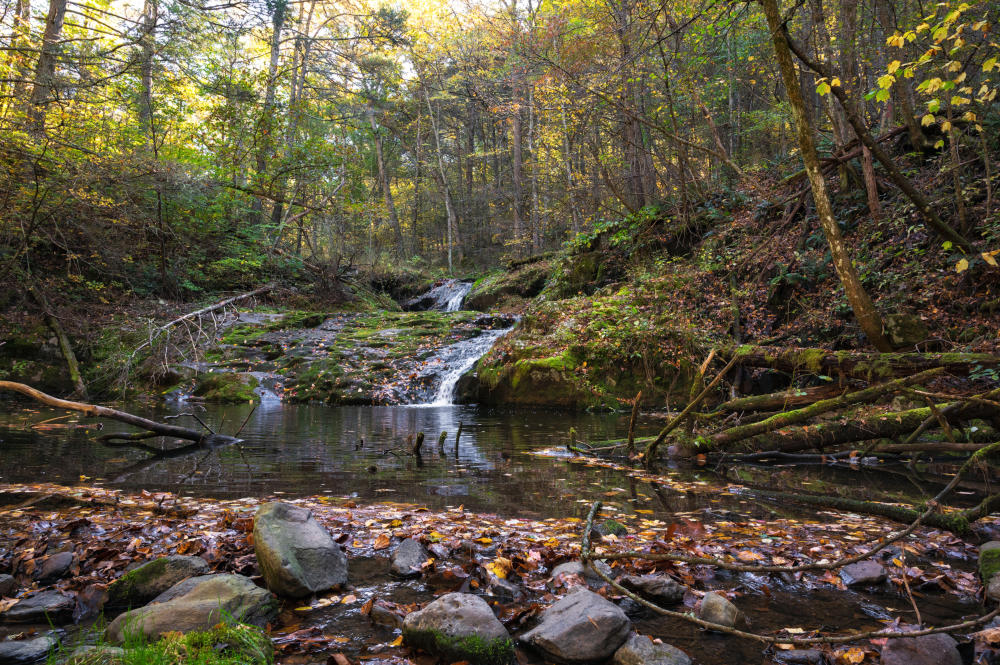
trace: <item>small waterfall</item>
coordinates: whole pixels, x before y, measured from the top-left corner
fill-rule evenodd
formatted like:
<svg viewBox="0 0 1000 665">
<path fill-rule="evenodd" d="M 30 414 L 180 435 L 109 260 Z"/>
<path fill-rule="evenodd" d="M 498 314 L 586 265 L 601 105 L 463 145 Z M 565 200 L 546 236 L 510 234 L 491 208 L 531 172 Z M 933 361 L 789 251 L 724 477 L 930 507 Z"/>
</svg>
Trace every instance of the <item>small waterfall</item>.
<svg viewBox="0 0 1000 665">
<path fill-rule="evenodd" d="M 449 312 L 454 312 L 459 310 L 465 298 L 473 286 L 473 282 L 459 282 L 453 287 L 451 297 L 445 302 L 444 311 Z"/>
<path fill-rule="evenodd" d="M 456 386 L 460 378 L 472 368 L 478 360 L 488 352 L 498 340 L 512 330 L 514 325 L 503 329 L 485 331 L 480 335 L 471 339 L 463 340 L 443 349 L 439 356 L 440 361 L 446 368 L 441 375 L 441 381 L 434 396 L 427 406 L 445 406 L 454 404 L 454 395 Z"/>
<path fill-rule="evenodd" d="M 404 309 L 412 311 L 422 311 L 433 310 L 450 312 L 459 311 L 465 298 L 472 288 L 473 283 L 452 279 L 444 282 L 434 287 L 427 292 L 410 300 L 404 304 Z"/>
</svg>

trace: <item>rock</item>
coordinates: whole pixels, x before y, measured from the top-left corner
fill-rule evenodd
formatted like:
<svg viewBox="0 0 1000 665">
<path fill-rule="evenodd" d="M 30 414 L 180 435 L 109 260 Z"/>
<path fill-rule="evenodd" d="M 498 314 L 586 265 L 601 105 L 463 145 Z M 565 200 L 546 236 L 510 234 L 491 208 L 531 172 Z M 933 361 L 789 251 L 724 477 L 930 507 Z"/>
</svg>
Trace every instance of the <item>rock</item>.
<svg viewBox="0 0 1000 665">
<path fill-rule="evenodd" d="M 471 594 L 449 593 L 428 604 L 424 609 L 408 614 L 403 621 L 403 638 L 408 645 L 423 649 L 450 662 L 466 660 L 475 665 L 505 665 L 513 660 L 513 644 L 507 631 L 484 600 Z"/>
<path fill-rule="evenodd" d="M 894 638 L 888 640 L 882 650 L 880 664 L 885 665 L 962 665 L 962 659 L 957 647 L 956 641 L 948 635 L 940 633 L 911 638 Z"/>
<path fill-rule="evenodd" d="M 605 583 L 603 579 L 590 567 L 585 567 L 581 561 L 570 561 L 558 565 L 552 570 L 551 581 L 556 582 L 560 576 L 576 575 L 583 579 L 589 583 L 601 585 Z M 603 561 L 595 560 L 592 564 L 610 577 L 614 577 L 613 572 L 609 565 Z"/>
<path fill-rule="evenodd" d="M 403 624 L 403 617 L 383 606 L 376 603 L 372 607 L 368 617 L 376 624 L 387 626 L 391 628 L 402 628 Z"/>
<path fill-rule="evenodd" d="M 661 604 L 672 604 L 682 601 L 686 588 L 667 575 L 651 575 L 635 576 L 631 575 L 623 577 L 619 581 L 623 586 L 649 601 Z"/>
<path fill-rule="evenodd" d="M 428 548 L 431 554 L 433 554 L 436 558 L 441 559 L 445 559 L 449 557 L 452 551 L 446 546 L 440 543 L 432 543 Z"/>
<path fill-rule="evenodd" d="M 885 332 L 891 344 L 896 347 L 902 347 L 913 346 L 926 340 L 929 335 L 929 330 L 919 316 L 910 314 L 888 314 L 883 320 Z"/>
<path fill-rule="evenodd" d="M 691 665 L 691 660 L 684 652 L 669 644 L 656 644 L 647 636 L 633 634 L 615 653 L 613 659 L 614 665 Z"/>
<path fill-rule="evenodd" d="M 391 568 L 393 574 L 400 577 L 415 577 L 421 575 L 421 567 L 428 559 L 430 555 L 420 542 L 411 538 L 407 538 L 400 543 L 394 553 Z"/>
<path fill-rule="evenodd" d="M 522 640 L 544 653 L 547 657 L 559 662 L 572 664 L 602 661 L 612 656 L 628 637 L 631 623 L 620 608 L 601 596 L 582 587 L 578 587 L 542 612 L 539 625 L 522 636 Z"/>
<path fill-rule="evenodd" d="M 858 586 L 879 584 L 885 581 L 887 577 L 886 569 L 881 565 L 873 561 L 861 561 L 843 567 L 840 571 L 840 576 L 843 582 L 848 586 Z"/>
<path fill-rule="evenodd" d="M 720 594 L 713 592 L 709 592 L 702 599 L 698 614 L 699 618 L 709 622 L 719 624 L 727 627 L 731 627 L 735 626 L 739 611 L 730 601 Z"/>
<path fill-rule="evenodd" d="M 3 613 L 0 617 L 5 622 L 27 623 L 32 622 L 62 624 L 71 621 L 76 602 L 74 597 L 58 591 L 45 591 L 23 599 Z"/>
<path fill-rule="evenodd" d="M 1000 575 L 994 575 L 990 580 L 986 588 L 986 596 L 992 600 L 1000 602 Z"/>
<path fill-rule="evenodd" d="M 779 650 L 775 652 L 774 657 L 776 661 L 785 665 L 822 665 L 827 661 L 822 651 L 814 649 L 793 649 L 791 650 Z"/>
<path fill-rule="evenodd" d="M 111 584 L 108 588 L 108 600 L 106 605 L 113 608 L 129 607 L 136 608 L 146 604 L 176 584 L 191 577 L 210 574 L 210 568 L 201 557 L 175 555 L 152 560 L 126 573 Z"/>
<path fill-rule="evenodd" d="M 612 535 L 617 537 L 621 537 L 627 535 L 628 531 L 625 526 L 612 519 L 607 519 L 602 523 L 595 525 L 591 531 L 591 538 L 593 539 L 605 536 Z"/>
<path fill-rule="evenodd" d="M 271 593 L 257 586 L 247 577 L 230 574 L 217 574 L 186 579 L 175 585 L 152 601 L 149 605 L 119 615 L 108 626 L 106 633 L 108 641 L 117 644 L 122 642 L 126 626 L 134 626 L 146 637 L 155 640 L 167 632 L 176 631 L 183 633 L 208 630 L 225 619 L 229 618 L 244 623 L 262 626 L 277 613 L 277 605 Z"/>
<path fill-rule="evenodd" d="M 491 575 L 487 590 L 491 596 L 501 602 L 506 603 L 515 602 L 519 600 L 523 597 L 523 590 L 518 585 L 513 583 L 508 580 L 499 578 Z"/>
<path fill-rule="evenodd" d="M 54 554 L 48 557 L 37 570 L 34 577 L 42 585 L 53 582 L 65 576 L 74 562 L 75 558 L 71 550 Z"/>
<path fill-rule="evenodd" d="M 0 576 L 0 597 L 12 597 L 16 592 L 18 586 L 16 580 L 10 575 L 4 574 Z"/>
<path fill-rule="evenodd" d="M 57 647 L 59 641 L 55 636 L 47 635 L 31 639 L 21 640 L 10 640 L 0 641 L 0 665 L 19 665 L 33 663 L 45 659 L 50 651 Z"/>
<path fill-rule="evenodd" d="M 981 579 L 985 583 L 989 582 L 1000 569 L 1000 541 L 990 541 L 980 546 L 979 552 L 978 567 Z"/>
<path fill-rule="evenodd" d="M 95 646 L 90 645 L 79 647 L 73 651 L 65 665 L 118 665 L 122 663 L 125 655 L 125 650 L 119 647 L 107 646 Z"/>
<path fill-rule="evenodd" d="M 273 502 L 260 507 L 257 512 L 254 525 L 254 546 L 259 565 L 269 588 L 280 596 L 301 597 L 342 585 L 348 580 L 348 564 L 346 556 L 327 531 L 313 517 L 309 510 L 282 502 Z"/>
</svg>

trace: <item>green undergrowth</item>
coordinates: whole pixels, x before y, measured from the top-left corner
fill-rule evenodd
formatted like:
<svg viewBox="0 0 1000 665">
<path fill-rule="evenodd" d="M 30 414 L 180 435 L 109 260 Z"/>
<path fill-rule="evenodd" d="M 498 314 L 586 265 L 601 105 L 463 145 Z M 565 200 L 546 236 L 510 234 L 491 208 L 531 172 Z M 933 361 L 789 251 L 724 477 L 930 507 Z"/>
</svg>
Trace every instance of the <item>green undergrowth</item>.
<svg viewBox="0 0 1000 665">
<path fill-rule="evenodd" d="M 210 630 L 185 633 L 174 632 L 166 634 L 159 641 L 150 641 L 136 631 L 126 631 L 124 643 L 118 648 L 109 646 L 100 642 L 95 646 L 76 651 L 76 647 L 62 647 L 50 655 L 46 663 L 52 665 L 63 663 L 70 665 L 271 665 L 274 661 L 273 646 L 267 634 L 259 628 L 239 623 L 226 622 L 218 624 Z"/>
</svg>

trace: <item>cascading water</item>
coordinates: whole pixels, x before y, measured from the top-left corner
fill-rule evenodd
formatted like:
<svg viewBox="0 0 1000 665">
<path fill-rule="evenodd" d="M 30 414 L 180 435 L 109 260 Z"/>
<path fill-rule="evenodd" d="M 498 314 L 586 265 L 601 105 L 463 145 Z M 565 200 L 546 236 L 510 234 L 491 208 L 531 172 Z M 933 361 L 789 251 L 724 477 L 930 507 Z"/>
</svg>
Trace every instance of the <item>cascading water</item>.
<svg viewBox="0 0 1000 665">
<path fill-rule="evenodd" d="M 471 290 L 473 283 L 450 279 L 436 286 L 425 293 L 405 303 L 404 309 L 412 311 L 420 311 L 433 310 L 450 312 L 459 311 L 465 298 Z"/>
<path fill-rule="evenodd" d="M 449 312 L 454 312 L 459 310 L 465 298 L 473 286 L 472 282 L 458 282 L 453 288 L 453 292 L 451 296 L 446 302 L 444 307 L 444 311 Z"/>
<path fill-rule="evenodd" d="M 446 406 L 454 404 L 455 389 L 460 378 L 474 366 L 477 361 L 489 351 L 498 340 L 512 330 L 514 325 L 503 329 L 485 331 L 477 337 L 461 341 L 443 349 L 437 358 L 445 368 L 440 377 L 441 381 L 433 397 L 427 406 Z"/>
</svg>

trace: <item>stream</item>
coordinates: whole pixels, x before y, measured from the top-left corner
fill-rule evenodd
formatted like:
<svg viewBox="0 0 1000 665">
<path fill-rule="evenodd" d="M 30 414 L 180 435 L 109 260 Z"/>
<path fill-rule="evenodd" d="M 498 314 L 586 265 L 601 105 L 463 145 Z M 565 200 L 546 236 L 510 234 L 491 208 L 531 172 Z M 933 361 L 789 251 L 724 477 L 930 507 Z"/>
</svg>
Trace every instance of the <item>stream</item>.
<svg viewBox="0 0 1000 665">
<path fill-rule="evenodd" d="M 12 403 L 0 403 L 0 483 L 96 484 L 132 491 L 172 491 L 184 496 L 220 498 L 325 495 L 354 497 L 359 503 L 384 502 L 417 503 L 435 511 L 462 505 L 466 510 L 529 518 L 584 517 L 591 501 L 600 499 L 611 509 L 627 513 L 652 511 L 648 518 L 683 524 L 773 518 L 816 519 L 815 514 L 756 501 L 740 493 L 726 493 L 727 478 L 706 468 L 670 469 L 663 471 L 676 485 L 653 485 L 621 470 L 575 462 L 562 452 L 570 426 L 585 440 L 607 439 L 620 433 L 627 425 L 626 415 L 569 413 L 541 410 L 482 409 L 472 406 L 432 406 L 336 407 L 264 402 L 251 412 L 251 405 L 197 407 L 199 418 L 223 433 L 231 433 L 249 416 L 243 431 L 244 445 L 158 459 L 143 451 L 105 447 L 95 441 L 95 431 L 78 429 L 34 430 L 30 425 L 65 414 L 53 410 L 11 407 Z M 744 592 L 739 602 L 757 631 L 804 624 L 873 629 L 889 616 L 907 615 L 907 599 L 887 588 L 867 592 L 806 587 L 794 581 L 785 583 L 750 575 L 730 576 L 723 573 L 705 581 L 706 588 L 737 588 Z M 646 615 L 635 620 L 639 630 L 668 638 L 701 665 L 775 662 L 755 643 L 704 633 L 686 622 Z M 433 580 L 397 581 L 385 576 L 387 561 L 379 558 L 352 560 L 352 584 L 358 594 L 406 603 L 429 599 L 436 590 Z M 871 487 L 902 492 L 914 485 L 868 469 L 815 468 L 769 470 L 774 484 L 804 487 L 833 481 L 853 486 L 860 497 Z M 373 625 L 353 607 L 332 606 L 312 613 L 309 621 L 329 634 L 352 637 L 357 645 L 393 639 L 390 629 Z M 920 594 L 925 621 L 944 622 L 976 611 L 977 603 L 947 593 Z M 193 408 L 191 403 L 154 409 L 133 404 L 129 409 L 157 418 Z M 419 459 L 405 453 L 407 436 L 425 431 L 424 453 Z M 66 424 L 87 422 L 74 416 L 55 421 Z M 655 431 L 656 422 L 640 428 L 639 435 Z M 438 447 L 438 433 L 448 431 L 443 449 Z M 456 450 L 455 435 L 460 422 L 464 428 Z M 344 652 L 358 655 L 353 642 Z M 105 433 L 118 425 L 105 422 Z M 970 565 L 953 559 L 950 565 Z"/>
</svg>

